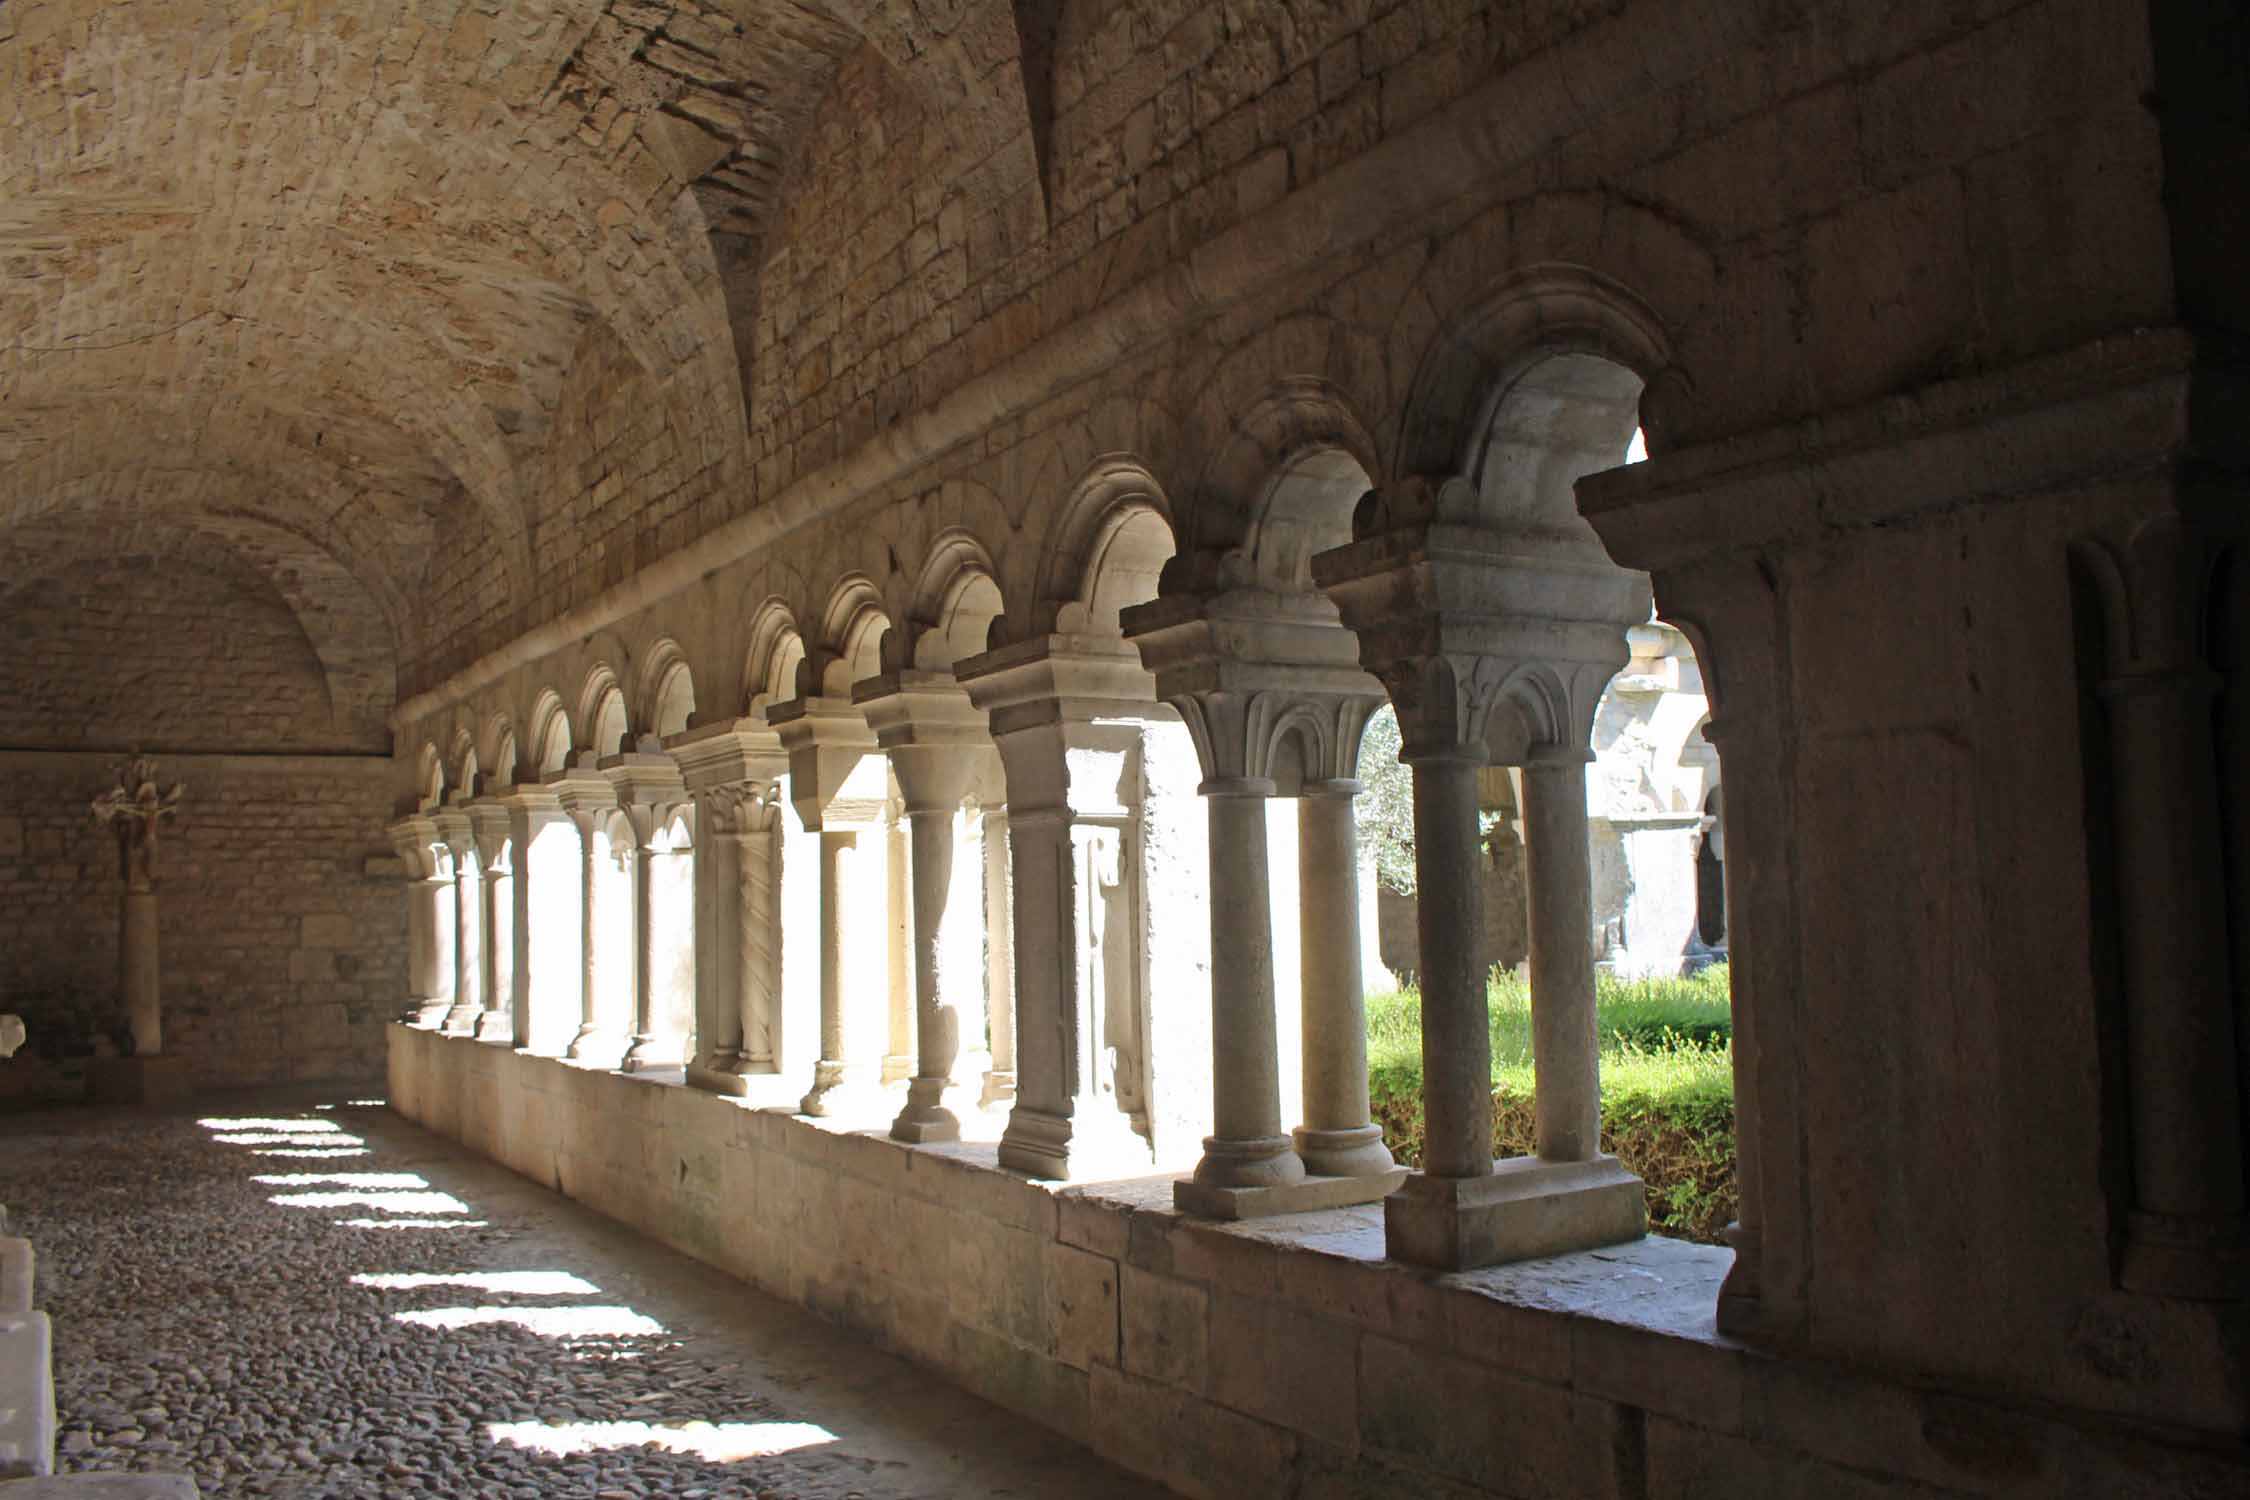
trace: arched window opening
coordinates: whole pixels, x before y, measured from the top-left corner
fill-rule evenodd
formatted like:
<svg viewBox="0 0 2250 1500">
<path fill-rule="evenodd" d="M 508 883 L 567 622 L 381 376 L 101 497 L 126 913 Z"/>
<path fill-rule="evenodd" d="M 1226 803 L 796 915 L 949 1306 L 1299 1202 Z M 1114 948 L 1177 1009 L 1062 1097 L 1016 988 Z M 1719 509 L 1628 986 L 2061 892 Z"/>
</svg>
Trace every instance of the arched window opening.
<svg viewBox="0 0 2250 1500">
<path fill-rule="evenodd" d="M 1163 566 L 1176 551 L 1172 530 L 1155 508 L 1129 503 L 1118 508 L 1104 522 L 1088 562 L 1082 594 L 1084 630 L 1090 634 L 1114 638 L 1121 634 L 1118 618 L 1120 610 L 1155 598 Z"/>
<path fill-rule="evenodd" d="M 571 734 L 568 716 L 558 703 L 549 708 L 541 734 L 538 753 L 538 770 L 542 776 L 567 769 L 572 748 Z"/>
<path fill-rule="evenodd" d="M 599 697 L 592 720 L 594 728 L 590 744 L 597 756 L 606 757 L 622 753 L 627 749 L 628 717 L 624 694 L 612 683 Z"/>
<path fill-rule="evenodd" d="M 691 672 L 685 662 L 677 662 L 666 669 L 656 696 L 651 721 L 653 732 L 660 737 L 667 737 L 682 732 L 687 728 L 695 707 Z"/>
</svg>

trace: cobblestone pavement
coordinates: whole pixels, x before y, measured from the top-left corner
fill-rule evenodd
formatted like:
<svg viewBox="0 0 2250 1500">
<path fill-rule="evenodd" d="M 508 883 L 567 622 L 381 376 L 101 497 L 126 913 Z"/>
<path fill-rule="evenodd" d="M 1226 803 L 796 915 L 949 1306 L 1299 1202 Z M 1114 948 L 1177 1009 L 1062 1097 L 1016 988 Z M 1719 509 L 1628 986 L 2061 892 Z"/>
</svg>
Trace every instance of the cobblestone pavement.
<svg viewBox="0 0 2250 1500">
<path fill-rule="evenodd" d="M 61 1470 L 187 1470 L 213 1496 L 650 1496 L 889 1500 L 889 1496 L 1143 1498 L 1164 1493 L 838 1330 L 480 1160 L 351 1093 L 297 1091 L 217 1096 L 186 1116 L 67 1110 L 0 1118 L 0 1199 L 38 1254 L 38 1300 L 55 1318 Z"/>
</svg>

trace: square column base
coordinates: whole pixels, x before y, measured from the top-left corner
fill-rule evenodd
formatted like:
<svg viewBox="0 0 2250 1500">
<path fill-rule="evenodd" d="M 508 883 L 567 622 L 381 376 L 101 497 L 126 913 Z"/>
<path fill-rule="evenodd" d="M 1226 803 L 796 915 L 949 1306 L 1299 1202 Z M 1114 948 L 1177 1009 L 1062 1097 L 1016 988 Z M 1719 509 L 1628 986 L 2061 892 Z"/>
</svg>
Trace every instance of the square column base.
<svg viewBox="0 0 2250 1500">
<path fill-rule="evenodd" d="M 88 1097 L 91 1104 L 168 1108 L 186 1103 L 193 1095 L 192 1070 L 187 1059 L 173 1054 L 91 1060 L 88 1066 Z"/>
<path fill-rule="evenodd" d="M 1404 1185 L 1410 1175 L 1407 1168 L 1397 1167 L 1385 1172 L 1361 1176 L 1307 1176 L 1295 1183 L 1257 1187 L 1232 1187 L 1204 1184 L 1189 1176 L 1174 1180 L 1174 1206 L 1181 1213 L 1216 1219 L 1235 1220 L 1346 1207 L 1384 1200 Z"/>
<path fill-rule="evenodd" d="M 1555 1163 L 1528 1156 L 1497 1161 L 1492 1175 L 1454 1180 L 1415 1174 L 1385 1202 L 1386 1253 L 1391 1259 L 1439 1269 L 1462 1270 L 1579 1251 L 1640 1239 L 1646 1232 L 1644 1185 L 1612 1156 L 1600 1156 L 1589 1162 Z"/>
</svg>

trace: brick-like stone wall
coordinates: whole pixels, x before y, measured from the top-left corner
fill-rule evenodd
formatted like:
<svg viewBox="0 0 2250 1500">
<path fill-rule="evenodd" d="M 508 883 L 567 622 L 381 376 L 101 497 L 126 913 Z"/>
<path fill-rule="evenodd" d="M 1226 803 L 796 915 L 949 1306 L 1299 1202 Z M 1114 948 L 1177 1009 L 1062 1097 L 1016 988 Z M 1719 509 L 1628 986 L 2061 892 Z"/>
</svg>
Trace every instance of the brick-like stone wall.
<svg viewBox="0 0 2250 1500">
<path fill-rule="evenodd" d="M 338 724 L 323 666 L 296 615 L 265 580 L 209 547 L 81 560 L 8 592 L 0 632 L 0 745 L 30 748 L 148 749 L 152 751 L 327 750 L 380 740 L 381 709 Z"/>
<path fill-rule="evenodd" d="M 165 831 L 159 879 L 165 1050 L 191 1058 L 199 1081 L 211 1085 L 375 1076 L 382 1069 L 383 1029 L 406 992 L 405 906 L 401 879 L 387 871 L 388 760 L 370 757 L 190 756 L 163 759 L 162 778 L 187 783 L 180 815 Z M 87 804 L 110 783 L 114 757 L 95 753 L 0 753 L 0 1010 L 22 1013 L 30 1032 L 25 1058 L 67 1062 L 113 1048 L 126 1029 L 117 971 L 119 872 L 114 836 L 94 822 Z"/>
</svg>

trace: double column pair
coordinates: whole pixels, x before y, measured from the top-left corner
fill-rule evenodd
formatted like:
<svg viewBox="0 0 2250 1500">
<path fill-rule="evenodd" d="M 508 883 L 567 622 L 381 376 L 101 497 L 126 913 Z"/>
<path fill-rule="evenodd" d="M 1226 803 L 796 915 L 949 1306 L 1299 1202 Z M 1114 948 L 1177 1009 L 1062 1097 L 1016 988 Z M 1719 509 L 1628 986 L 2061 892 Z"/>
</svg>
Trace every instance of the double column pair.
<svg viewBox="0 0 2250 1500">
<path fill-rule="evenodd" d="M 1213 1129 L 1192 1177 L 1176 1184 L 1175 1201 L 1183 1210 L 1217 1217 L 1240 1217 L 1375 1201 L 1404 1180 L 1370 1117 L 1358 910 L 1358 853 L 1353 803 L 1358 750 L 1368 717 L 1382 702 L 1379 685 L 1356 664 L 1356 644 L 1323 600 L 1244 592 L 1156 601 L 1126 610 L 1121 620 L 1164 696 L 1188 723 L 1201 764 L 1207 812 L 1211 929 Z M 1297 799 L 1304 1124 L 1283 1134 L 1266 801 L 1278 794 Z"/>
</svg>

